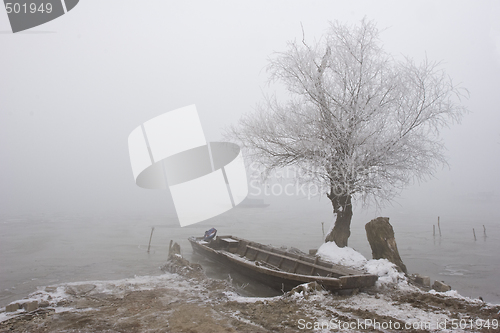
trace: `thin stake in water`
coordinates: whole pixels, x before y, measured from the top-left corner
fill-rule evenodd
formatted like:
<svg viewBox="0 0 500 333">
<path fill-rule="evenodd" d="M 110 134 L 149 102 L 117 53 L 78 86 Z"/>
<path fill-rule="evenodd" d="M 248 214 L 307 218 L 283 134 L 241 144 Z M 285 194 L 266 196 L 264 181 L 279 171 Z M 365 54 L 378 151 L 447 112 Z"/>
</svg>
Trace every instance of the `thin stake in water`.
<svg viewBox="0 0 500 333">
<path fill-rule="evenodd" d="M 435 238 L 435 225 L 433 225 L 433 235 Z"/>
<path fill-rule="evenodd" d="M 154 227 L 152 227 L 150 238 L 147 252 L 149 253 L 150 251 L 150 246 L 153 233 L 154 229 Z"/>
<path fill-rule="evenodd" d="M 484 235 L 485 239 L 487 237 L 486 232 L 485 225 L 483 225 Z"/>
<path fill-rule="evenodd" d="M 440 238 L 441 236 L 440 221 L 440 217 L 438 215 L 438 227 Z"/>
<path fill-rule="evenodd" d="M 475 231 L 473 227 L 473 233 L 475 242 L 477 240 L 476 237 Z"/>
</svg>

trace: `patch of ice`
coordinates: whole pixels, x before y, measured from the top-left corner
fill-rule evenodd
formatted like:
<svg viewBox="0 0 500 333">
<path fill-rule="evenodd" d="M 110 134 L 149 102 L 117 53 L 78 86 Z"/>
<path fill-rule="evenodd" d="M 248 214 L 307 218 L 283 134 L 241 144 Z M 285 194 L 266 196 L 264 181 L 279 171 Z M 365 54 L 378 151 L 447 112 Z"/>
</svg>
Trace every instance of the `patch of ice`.
<svg viewBox="0 0 500 333">
<path fill-rule="evenodd" d="M 235 301 L 239 303 L 254 303 L 259 301 L 263 302 L 279 298 L 282 296 L 268 297 L 249 297 L 238 295 L 237 293 L 229 291 L 225 291 L 227 292 L 223 292 L 228 298 L 231 301 Z"/>
<path fill-rule="evenodd" d="M 347 322 L 358 322 L 358 319 L 367 330 L 374 328 L 374 322 L 369 319 L 360 319 L 355 312 L 364 311 L 376 314 L 381 318 L 376 320 L 380 323 L 386 323 L 393 318 L 408 324 L 408 330 L 412 328 L 416 329 L 421 328 L 433 331 L 438 329 L 437 324 L 450 320 L 449 312 L 435 312 L 413 307 L 409 304 L 396 302 L 384 295 L 375 296 L 364 294 L 358 294 L 342 300 L 330 300 L 326 299 L 321 302 L 322 308 L 318 309 L 315 305 L 317 301 L 308 302 L 307 299 L 303 301 L 302 309 L 311 313 L 312 317 L 320 318 L 324 320 L 325 311 L 330 314 L 330 318 L 325 318 L 328 320 Z M 352 332 L 359 332 L 357 329 Z M 404 326 L 402 331 L 406 331 Z"/>
<path fill-rule="evenodd" d="M 70 312 L 80 312 L 95 311 L 97 310 L 98 312 L 98 309 L 90 308 L 76 309 L 72 307 L 56 307 L 55 309 L 54 307 L 55 313 Z"/>
<path fill-rule="evenodd" d="M 6 320 L 10 319 L 18 315 L 27 312 L 23 309 L 18 309 L 17 311 L 13 312 L 1 312 L 0 315 L 0 322 L 2 322 Z M 4 310 L 6 309 L 4 308 L 3 308 Z"/>
<path fill-rule="evenodd" d="M 33 301 L 41 302 L 46 300 L 50 304 L 48 308 L 55 309 L 56 312 L 77 311 L 71 307 L 57 306 L 63 302 L 71 299 L 75 297 L 67 293 L 68 287 L 73 287 L 81 285 L 88 285 L 90 284 L 96 286 L 88 293 L 104 293 L 119 296 L 124 294 L 128 291 L 141 291 L 152 290 L 159 287 L 166 287 L 178 290 L 182 292 L 188 291 L 192 291 L 192 284 L 179 275 L 170 273 L 154 276 L 136 276 L 133 278 L 129 278 L 118 280 L 100 281 L 85 281 L 66 283 L 54 286 L 48 291 L 46 286 L 38 287 L 37 291 L 31 294 L 27 298 L 10 303 L 17 303 L 21 304 Z M 0 322 L 7 320 L 26 312 L 22 309 L 15 312 L 4 312 L 0 313 Z M 77 310 L 82 311 L 87 309 Z"/>
<path fill-rule="evenodd" d="M 378 299 L 372 296 L 362 295 L 357 295 L 346 301 L 346 303 L 351 303 L 352 307 L 363 310 L 367 310 L 376 313 L 380 316 L 388 316 L 411 324 L 416 323 L 428 323 L 431 327 L 431 329 L 437 329 L 436 323 L 446 321 L 444 320 L 449 320 L 448 314 L 429 312 L 422 309 L 416 308 L 407 303 L 399 304 L 390 300 L 390 299 L 383 296 Z"/>
<path fill-rule="evenodd" d="M 472 303 L 480 304 L 484 303 L 482 300 L 469 298 L 470 297 L 463 296 L 460 294 L 455 290 L 450 290 L 446 292 L 439 292 L 433 289 L 429 290 L 428 293 L 435 295 L 441 295 L 463 300 Z M 493 306 L 494 306 L 494 304 L 486 303 Z"/>
<path fill-rule="evenodd" d="M 263 330 L 265 330 L 265 328 L 264 327 L 253 322 L 252 321 L 242 317 L 241 315 L 240 317 L 241 312 L 239 311 L 235 311 L 234 313 L 230 313 L 231 317 L 235 318 L 236 320 L 244 323 L 250 325 L 258 327 Z"/>
</svg>

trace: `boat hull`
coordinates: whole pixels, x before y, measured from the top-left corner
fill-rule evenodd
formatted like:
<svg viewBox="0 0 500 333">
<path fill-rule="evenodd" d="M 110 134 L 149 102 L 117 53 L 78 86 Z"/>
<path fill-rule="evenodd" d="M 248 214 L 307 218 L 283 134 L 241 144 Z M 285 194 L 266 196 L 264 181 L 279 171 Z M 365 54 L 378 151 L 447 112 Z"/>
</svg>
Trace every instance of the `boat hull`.
<svg viewBox="0 0 500 333">
<path fill-rule="evenodd" d="M 376 282 L 377 276 L 368 274 L 322 261 L 318 257 L 295 254 L 279 249 L 231 236 L 222 236 L 211 242 L 205 242 L 199 238 L 189 238 L 193 251 L 236 270 L 243 275 L 267 285 L 277 290 L 288 291 L 300 284 L 316 281 L 328 290 L 352 289 L 370 287 Z"/>
</svg>

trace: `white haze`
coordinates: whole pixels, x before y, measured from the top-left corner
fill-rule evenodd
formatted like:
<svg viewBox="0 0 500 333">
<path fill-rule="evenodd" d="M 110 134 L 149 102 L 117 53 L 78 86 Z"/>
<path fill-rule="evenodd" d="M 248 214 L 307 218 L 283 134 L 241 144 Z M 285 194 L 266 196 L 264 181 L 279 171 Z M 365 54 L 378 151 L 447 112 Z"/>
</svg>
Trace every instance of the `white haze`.
<svg viewBox="0 0 500 333">
<path fill-rule="evenodd" d="M 380 209 L 356 207 L 349 244 L 369 258 L 370 252 L 363 225 L 375 216 L 389 216 L 394 227 L 401 255 L 410 271 L 429 275 L 433 279 L 444 279 L 465 295 L 499 303 L 500 295 L 497 285 L 498 267 L 500 175 L 500 4 L 496 1 L 268 1 L 154 1 L 82 0 L 72 11 L 56 20 L 24 32 L 11 34 L 6 11 L 0 10 L 0 306 L 25 296 L 40 285 L 89 279 L 112 279 L 152 274 L 165 259 L 168 241 L 175 238 L 189 255 L 188 235 L 199 234 L 213 226 L 223 233 L 230 233 L 262 242 L 297 247 L 303 250 L 319 246 L 322 240 L 321 221 L 328 229 L 333 221 L 332 206 L 326 198 L 280 197 L 260 196 L 272 205 L 266 209 L 236 209 L 188 228 L 180 228 L 169 192 L 141 189 L 134 184 L 126 140 L 131 131 L 145 121 L 170 110 L 196 103 L 207 140 L 220 141 L 224 127 L 236 122 L 243 113 L 252 111 L 264 93 L 269 93 L 276 87 L 268 87 L 265 66 L 271 53 L 285 49 L 287 40 L 302 39 L 302 24 L 307 40 L 321 37 L 331 19 L 356 24 L 364 17 L 377 22 L 385 48 L 397 57 L 407 55 L 420 62 L 425 56 L 432 60 L 443 60 L 443 66 L 452 78 L 470 91 L 470 99 L 462 101 L 471 111 L 460 124 L 443 131 L 450 167 L 437 170 L 434 178 L 406 189 L 392 204 Z M 432 237 L 432 225 L 437 223 L 437 215 L 441 217 L 442 238 Z M 151 254 L 146 253 L 152 224 L 156 226 Z M 488 238 L 482 238 L 482 224 L 488 230 Z M 476 228 L 477 242 L 472 239 L 472 227 Z"/>
<path fill-rule="evenodd" d="M 419 61 L 426 56 L 432 60 L 443 60 L 443 66 L 452 78 L 470 91 L 470 99 L 462 101 L 472 112 L 466 116 L 461 124 L 442 131 L 448 150 L 450 168 L 438 169 L 434 179 L 407 188 L 392 205 L 377 211 L 357 209 L 355 217 L 394 216 L 401 214 L 422 214 L 434 218 L 448 214 L 473 218 L 479 214 L 498 224 L 500 152 L 500 5 L 494 1 L 334 1 L 194 1 L 182 2 L 160 1 L 137 2 L 85 0 L 63 17 L 23 33 L 11 34 L 6 12 L 0 9 L 0 211 L 3 215 L 63 212 L 73 214 L 96 215 L 138 214 L 163 216 L 173 225 L 176 217 L 169 193 L 138 188 L 132 178 L 126 138 L 136 126 L 162 113 L 191 104 L 196 103 L 208 141 L 220 140 L 223 128 L 235 122 L 244 112 L 252 112 L 255 104 L 262 100 L 262 94 L 271 92 L 264 67 L 272 52 L 284 50 L 287 40 L 302 38 L 302 24 L 307 39 L 319 38 L 327 28 L 329 19 L 356 24 L 365 16 L 377 22 L 385 48 L 397 57 L 407 55 Z M 283 196 L 279 198 L 267 198 L 269 202 L 293 203 L 295 209 L 332 211 L 327 199 L 312 202 Z"/>
</svg>

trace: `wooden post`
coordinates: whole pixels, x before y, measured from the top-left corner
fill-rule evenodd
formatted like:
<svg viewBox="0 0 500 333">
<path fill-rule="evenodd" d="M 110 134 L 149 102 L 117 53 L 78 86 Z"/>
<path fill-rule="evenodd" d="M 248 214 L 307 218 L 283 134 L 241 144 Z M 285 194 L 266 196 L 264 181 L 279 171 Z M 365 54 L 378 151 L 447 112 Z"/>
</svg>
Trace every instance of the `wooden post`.
<svg viewBox="0 0 500 333">
<path fill-rule="evenodd" d="M 475 242 L 477 240 L 476 237 L 475 231 L 473 227 L 473 233 Z"/>
<path fill-rule="evenodd" d="M 321 222 L 322 226 L 322 228 L 323 240 L 325 237 L 324 226 L 324 222 Z"/>
<path fill-rule="evenodd" d="M 483 224 L 484 235 L 485 239 L 487 237 L 486 232 L 485 226 Z"/>
<path fill-rule="evenodd" d="M 442 234 L 441 235 L 440 222 L 440 218 L 438 215 L 438 227 L 440 238 Z"/>
<path fill-rule="evenodd" d="M 150 238 L 147 252 L 149 253 L 150 251 L 150 246 L 153 233 L 154 229 L 154 227 L 152 227 Z"/>
<path fill-rule="evenodd" d="M 433 235 L 435 238 L 435 225 L 433 225 Z"/>
</svg>

